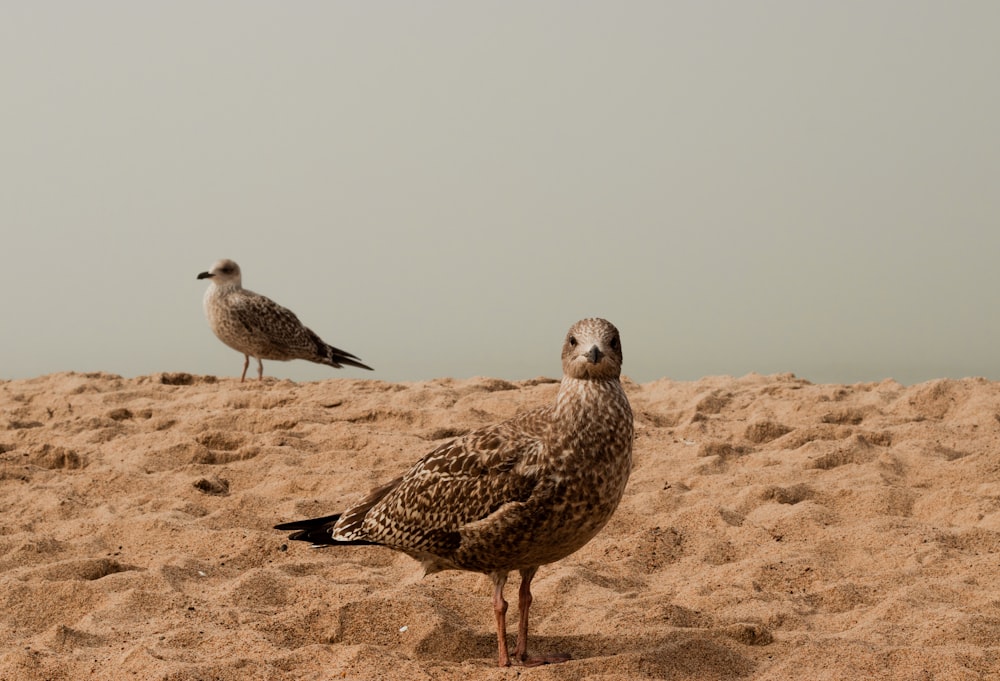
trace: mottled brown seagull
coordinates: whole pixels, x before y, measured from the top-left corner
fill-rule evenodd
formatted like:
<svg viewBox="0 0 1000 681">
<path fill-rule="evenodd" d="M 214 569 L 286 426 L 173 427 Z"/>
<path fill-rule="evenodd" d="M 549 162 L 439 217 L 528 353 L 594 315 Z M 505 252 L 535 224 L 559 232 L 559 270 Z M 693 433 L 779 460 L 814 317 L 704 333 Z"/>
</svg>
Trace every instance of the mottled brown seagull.
<svg viewBox="0 0 1000 681">
<path fill-rule="evenodd" d="M 197 275 L 197 279 L 211 279 L 204 297 L 204 310 L 212 331 L 226 345 L 244 354 L 245 361 L 241 378 L 243 383 L 251 356 L 257 359 L 259 381 L 263 374 L 263 359 L 286 361 L 294 359 L 302 359 L 339 368 L 345 365 L 372 370 L 354 355 L 327 344 L 318 335 L 301 323 L 293 312 L 266 297 L 242 287 L 240 266 L 232 260 L 224 259 L 215 262 L 210 270 Z"/>
<path fill-rule="evenodd" d="M 452 568 L 488 574 L 492 581 L 500 667 L 512 664 L 506 638 L 506 603 L 502 594 L 510 570 L 520 571 L 518 635 L 512 662 L 529 665 L 566 661 L 569 655 L 527 656 L 528 612 L 532 599 L 530 584 L 539 566 L 557 561 L 580 549 L 605 526 L 621 500 L 630 472 L 634 434 L 632 410 L 620 383 L 622 352 L 618 330 L 608 321 L 590 317 L 571 326 L 562 347 L 563 377 L 555 404 L 522 413 L 509 420 L 468 433 L 434 449 L 400 477 L 371 492 L 367 498 L 341 514 L 281 524 L 275 529 L 296 531 L 289 538 L 321 545 L 379 545 L 404 552 L 421 562 L 427 574 Z"/>
</svg>

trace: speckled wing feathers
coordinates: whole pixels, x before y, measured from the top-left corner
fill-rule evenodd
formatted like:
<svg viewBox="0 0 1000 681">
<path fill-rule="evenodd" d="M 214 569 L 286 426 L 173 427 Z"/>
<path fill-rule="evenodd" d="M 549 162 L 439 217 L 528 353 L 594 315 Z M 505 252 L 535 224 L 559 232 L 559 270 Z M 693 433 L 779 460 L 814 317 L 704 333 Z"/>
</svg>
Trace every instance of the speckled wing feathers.
<svg viewBox="0 0 1000 681">
<path fill-rule="evenodd" d="M 256 338 L 255 348 L 256 352 L 248 353 L 254 356 L 262 356 L 269 359 L 292 359 L 318 354 L 322 343 L 316 335 L 304 326 L 293 312 L 265 297 L 246 290 L 237 294 L 231 294 L 228 300 L 228 309 L 234 320 Z"/>
<path fill-rule="evenodd" d="M 344 364 L 368 369 L 355 355 L 326 344 L 316 333 L 302 324 L 295 313 L 264 296 L 244 288 L 223 293 L 225 304 L 214 310 L 216 333 L 231 347 L 252 356 L 275 360 L 303 359 L 322 362 L 338 369 Z"/>
<path fill-rule="evenodd" d="M 362 502 L 343 515 L 333 532 L 335 539 L 366 539 L 416 555 L 431 554 L 446 560 L 460 549 L 463 531 L 471 525 L 528 499 L 539 482 L 531 466 L 543 453 L 543 436 L 551 406 L 520 414 L 513 419 L 482 429 L 443 444 L 426 455 L 402 477 L 374 491 Z"/>
</svg>

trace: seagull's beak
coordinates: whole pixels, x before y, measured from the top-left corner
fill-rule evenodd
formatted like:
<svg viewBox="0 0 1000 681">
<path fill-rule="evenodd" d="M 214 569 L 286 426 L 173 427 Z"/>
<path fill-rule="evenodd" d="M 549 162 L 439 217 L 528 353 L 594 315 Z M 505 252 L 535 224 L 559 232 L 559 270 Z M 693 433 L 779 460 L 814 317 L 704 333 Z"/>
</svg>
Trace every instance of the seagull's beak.
<svg viewBox="0 0 1000 681">
<path fill-rule="evenodd" d="M 604 355 L 595 343 L 585 354 L 586 358 L 588 359 L 590 363 L 595 364 L 599 362 Z"/>
<path fill-rule="evenodd" d="M 207 272 L 198 273 L 197 278 L 198 280 L 208 278 L 215 276 L 210 272 L 205 271 Z"/>
</svg>

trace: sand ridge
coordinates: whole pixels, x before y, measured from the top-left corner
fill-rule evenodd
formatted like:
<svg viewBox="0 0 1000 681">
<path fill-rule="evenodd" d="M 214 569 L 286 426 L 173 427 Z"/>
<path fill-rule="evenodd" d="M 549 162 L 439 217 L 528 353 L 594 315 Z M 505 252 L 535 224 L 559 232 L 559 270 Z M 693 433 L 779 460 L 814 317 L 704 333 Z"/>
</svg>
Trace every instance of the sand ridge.
<svg viewBox="0 0 1000 681">
<path fill-rule="evenodd" d="M 940 380 L 907 387 L 892 381 L 851 385 L 810 384 L 791 375 L 726 377 L 624 384 L 636 415 L 635 465 L 625 498 L 607 528 L 579 552 L 538 572 L 532 616 L 534 649 L 572 652 L 571 663 L 527 670 L 497 669 L 488 578 L 451 571 L 422 579 L 417 562 L 376 546 L 311 550 L 270 529 L 275 522 L 339 511 L 446 439 L 555 399 L 555 380 L 443 379 L 410 384 L 339 378 L 300 384 L 272 379 L 240 385 L 238 379 L 166 373 L 129 379 L 107 374 L 62 373 L 0 384 L 0 678 L 287 679 L 785 679 L 985 679 L 1000 674 L 1000 386 L 982 379 Z"/>
</svg>

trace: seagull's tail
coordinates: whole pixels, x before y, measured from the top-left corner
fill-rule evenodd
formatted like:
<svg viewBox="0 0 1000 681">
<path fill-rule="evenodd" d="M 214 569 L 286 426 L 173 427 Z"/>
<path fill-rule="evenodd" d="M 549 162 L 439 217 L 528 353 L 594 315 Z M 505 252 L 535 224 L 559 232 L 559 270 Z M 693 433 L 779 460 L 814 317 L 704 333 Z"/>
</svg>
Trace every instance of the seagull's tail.
<svg viewBox="0 0 1000 681">
<path fill-rule="evenodd" d="M 367 370 L 373 370 L 371 367 L 361 362 L 359 358 L 352 354 L 329 345 L 325 345 L 325 362 L 336 368 L 340 368 L 343 364 Z"/>
<path fill-rule="evenodd" d="M 340 514 L 283 523 L 275 526 L 274 529 L 286 531 L 294 531 L 288 538 L 292 540 L 307 541 L 316 546 L 339 545 L 371 545 L 375 543 L 363 540 L 338 540 L 333 538 L 332 531 L 335 524 L 340 517 Z"/>
<path fill-rule="evenodd" d="M 315 357 L 302 357 L 305 359 L 324 364 L 337 368 L 347 365 L 368 370 L 373 370 L 371 367 L 361 362 L 357 356 L 328 344 L 310 329 L 306 329 L 314 347 Z"/>
</svg>

